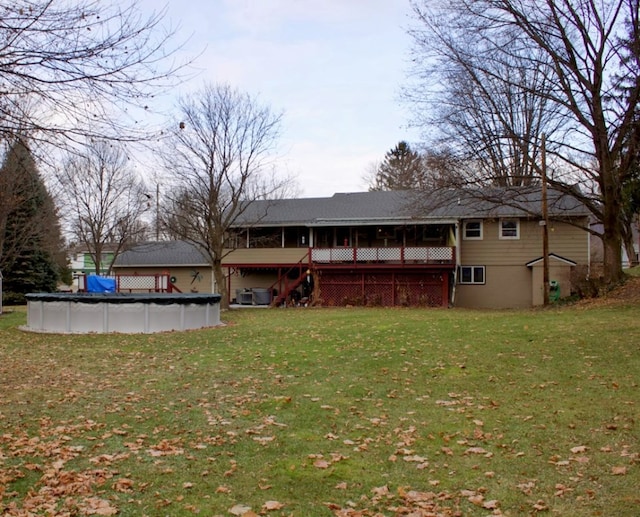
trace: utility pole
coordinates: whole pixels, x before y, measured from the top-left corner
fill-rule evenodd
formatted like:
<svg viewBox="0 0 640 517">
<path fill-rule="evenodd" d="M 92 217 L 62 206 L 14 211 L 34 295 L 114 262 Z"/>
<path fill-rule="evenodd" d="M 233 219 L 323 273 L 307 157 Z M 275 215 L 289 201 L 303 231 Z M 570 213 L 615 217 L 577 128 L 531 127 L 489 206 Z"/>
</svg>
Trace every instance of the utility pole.
<svg viewBox="0 0 640 517">
<path fill-rule="evenodd" d="M 160 241 L 159 240 L 160 228 L 159 214 L 160 210 L 160 202 L 159 198 L 160 192 L 159 182 L 157 182 L 156 185 L 156 229 L 155 227 L 156 233 L 156 242 Z"/>
<path fill-rule="evenodd" d="M 542 186 L 541 190 L 542 200 L 542 219 L 540 222 L 543 232 L 543 306 L 549 305 L 549 253 L 548 230 L 548 216 L 547 193 L 547 181 L 546 158 L 546 136 L 543 132 L 541 136 L 541 166 Z"/>
</svg>

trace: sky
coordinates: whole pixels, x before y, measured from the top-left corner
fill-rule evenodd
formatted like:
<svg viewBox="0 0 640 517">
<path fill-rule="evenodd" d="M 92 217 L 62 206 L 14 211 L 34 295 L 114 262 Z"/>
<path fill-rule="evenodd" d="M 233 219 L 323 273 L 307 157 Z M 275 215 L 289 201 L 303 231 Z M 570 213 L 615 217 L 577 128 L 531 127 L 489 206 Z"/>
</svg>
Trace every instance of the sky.
<svg viewBox="0 0 640 517">
<path fill-rule="evenodd" d="M 407 80 L 410 40 L 406 32 L 411 22 L 409 1 L 404 0 L 165 0 L 166 22 L 178 27 L 178 38 L 187 40 L 182 54 L 197 57 L 193 64 L 198 74 L 176 94 L 198 89 L 206 82 L 230 84 L 283 115 L 279 145 L 278 169 L 286 175 L 295 177 L 300 197 L 324 197 L 339 192 L 366 191 L 368 184 L 364 177 L 369 169 L 402 139 L 414 144 L 419 141 L 419 133 L 410 127 L 409 107 L 400 101 L 400 91 Z M 138 6 L 144 11 L 158 11 L 160 3 L 152 0 L 143 0 Z"/>
</svg>

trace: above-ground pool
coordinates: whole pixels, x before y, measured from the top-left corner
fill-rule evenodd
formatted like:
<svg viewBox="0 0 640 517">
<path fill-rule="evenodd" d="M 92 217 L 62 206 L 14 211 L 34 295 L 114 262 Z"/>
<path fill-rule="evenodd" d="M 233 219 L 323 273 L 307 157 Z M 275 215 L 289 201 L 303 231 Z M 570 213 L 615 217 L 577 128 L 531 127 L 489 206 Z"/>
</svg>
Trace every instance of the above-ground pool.
<svg viewBox="0 0 640 517">
<path fill-rule="evenodd" d="M 34 293 L 26 295 L 28 313 L 26 330 L 38 332 L 61 333 L 149 333 L 195 329 L 215 326 L 220 324 L 220 304 L 221 296 L 217 294 L 177 294 L 155 293 L 136 294 L 122 293 L 92 294 L 82 293 Z"/>
</svg>

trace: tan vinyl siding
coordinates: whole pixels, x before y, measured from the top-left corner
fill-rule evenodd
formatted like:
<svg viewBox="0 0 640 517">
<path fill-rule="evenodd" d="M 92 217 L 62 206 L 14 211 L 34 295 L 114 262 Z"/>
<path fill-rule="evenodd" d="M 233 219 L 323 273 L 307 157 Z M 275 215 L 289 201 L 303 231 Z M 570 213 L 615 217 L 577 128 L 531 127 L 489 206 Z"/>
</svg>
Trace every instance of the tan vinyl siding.
<svg viewBox="0 0 640 517">
<path fill-rule="evenodd" d="M 213 276 L 211 268 L 207 266 L 202 266 L 198 267 L 125 267 L 119 268 L 114 272 L 119 275 L 142 275 L 165 274 L 176 278 L 174 285 L 184 293 L 189 293 L 193 292 L 202 293 L 211 293 L 213 284 Z"/>
<path fill-rule="evenodd" d="M 499 239 L 499 219 L 483 221 L 483 240 L 462 240 L 461 247 L 461 265 L 507 266 L 523 266 L 527 263 L 543 255 L 542 246 L 542 230 L 537 221 L 520 220 L 520 239 Z M 588 264 L 588 236 L 586 231 L 575 226 L 560 222 L 549 222 L 549 252 L 563 257 L 580 264 Z"/>
<path fill-rule="evenodd" d="M 460 253 L 462 266 L 485 266 L 485 284 L 457 284 L 456 289 L 455 305 L 460 307 L 491 308 L 510 308 L 529 307 L 539 302 L 538 289 L 534 293 L 533 282 L 541 282 L 525 264 L 543 256 L 542 243 L 542 229 L 537 221 L 519 220 L 519 239 L 499 239 L 500 219 L 483 221 L 483 240 L 462 240 Z M 580 264 L 589 264 L 588 235 L 586 231 L 574 225 L 552 221 L 549 225 L 549 252 Z M 569 296 L 571 288 L 568 279 L 569 267 L 554 263 L 551 278 L 560 281 L 562 296 Z M 587 223 L 586 217 L 583 222 Z"/>
<path fill-rule="evenodd" d="M 488 308 L 520 308 L 532 306 L 531 273 L 527 267 L 522 266 L 506 266 L 501 268 L 489 267 L 485 269 L 485 284 L 477 285 L 457 284 L 456 289 L 455 305 L 459 307 Z"/>
<path fill-rule="evenodd" d="M 277 273 L 273 272 L 256 272 L 250 271 L 242 275 L 238 272 L 231 273 L 230 280 L 230 299 L 233 300 L 236 296 L 236 290 L 240 289 L 263 288 L 270 288 L 277 287 Z"/>
<path fill-rule="evenodd" d="M 258 265 L 259 264 L 271 265 L 288 264 L 295 264 L 301 261 L 308 262 L 308 248 L 239 248 L 231 251 L 225 255 L 222 261 L 224 266 L 232 266 L 236 264 Z"/>
</svg>

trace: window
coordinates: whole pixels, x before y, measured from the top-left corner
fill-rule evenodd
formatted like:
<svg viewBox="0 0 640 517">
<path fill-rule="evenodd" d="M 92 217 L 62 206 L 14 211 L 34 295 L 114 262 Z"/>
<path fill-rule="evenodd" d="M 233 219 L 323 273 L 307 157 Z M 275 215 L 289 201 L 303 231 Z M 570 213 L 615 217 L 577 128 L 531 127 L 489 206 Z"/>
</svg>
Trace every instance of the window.
<svg viewBox="0 0 640 517">
<path fill-rule="evenodd" d="M 461 266 L 459 270 L 459 282 L 462 284 L 485 284 L 485 266 Z"/>
<path fill-rule="evenodd" d="M 499 239 L 519 239 L 519 219 L 501 219 L 499 228 Z"/>
<path fill-rule="evenodd" d="M 282 230 L 279 228 L 256 227 L 249 230 L 249 248 L 267 248 L 282 247 Z"/>
<path fill-rule="evenodd" d="M 463 235 L 464 239 L 469 240 L 481 240 L 483 237 L 483 230 L 482 221 L 465 221 L 463 224 Z"/>
<path fill-rule="evenodd" d="M 423 228 L 423 234 L 422 239 L 427 242 L 432 243 L 439 245 L 443 245 L 446 243 L 447 229 L 446 227 L 439 225 L 428 225 Z"/>
</svg>

